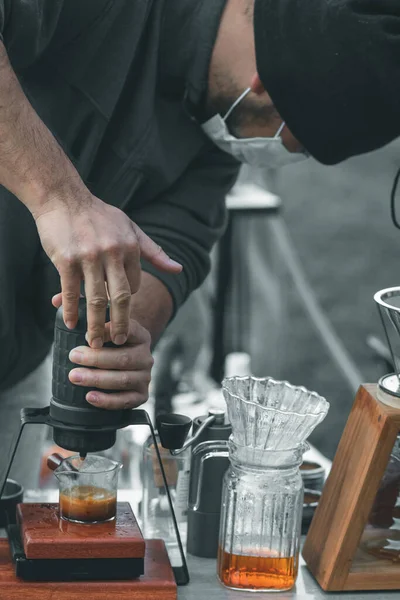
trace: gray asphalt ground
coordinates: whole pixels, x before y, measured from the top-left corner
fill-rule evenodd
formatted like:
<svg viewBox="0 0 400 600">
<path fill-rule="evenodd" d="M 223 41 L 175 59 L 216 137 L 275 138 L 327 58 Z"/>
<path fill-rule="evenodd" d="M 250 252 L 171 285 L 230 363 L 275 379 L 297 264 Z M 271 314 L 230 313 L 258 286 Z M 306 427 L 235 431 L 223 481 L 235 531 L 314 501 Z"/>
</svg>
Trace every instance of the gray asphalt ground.
<svg viewBox="0 0 400 600">
<path fill-rule="evenodd" d="M 400 248 L 400 230 L 396 230 L 390 221 L 389 196 L 394 176 L 400 164 L 400 143 L 397 142 L 377 152 L 350 160 L 336 167 L 324 167 L 311 160 L 281 170 L 278 181 L 278 191 L 284 201 L 286 222 L 308 277 L 322 306 L 363 375 L 364 382 L 376 382 L 387 369 L 366 345 L 366 337 L 372 333 L 384 338 L 373 296 L 377 290 L 400 284 L 399 254 Z M 321 393 L 332 403 L 329 415 L 313 434 L 311 441 L 326 455 L 333 457 L 353 401 L 353 397 L 312 328 L 292 288 L 288 287 L 291 336 L 288 344 L 283 375 L 293 383 L 304 385 Z M 400 192 L 398 202 L 400 214 Z"/>
</svg>

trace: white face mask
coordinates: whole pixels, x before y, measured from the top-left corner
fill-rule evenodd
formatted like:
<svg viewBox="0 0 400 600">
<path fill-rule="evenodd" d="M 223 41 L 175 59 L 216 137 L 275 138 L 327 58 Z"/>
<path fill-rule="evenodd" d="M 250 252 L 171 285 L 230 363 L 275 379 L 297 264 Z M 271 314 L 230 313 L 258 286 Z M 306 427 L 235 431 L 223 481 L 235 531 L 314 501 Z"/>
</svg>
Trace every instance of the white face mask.
<svg viewBox="0 0 400 600">
<path fill-rule="evenodd" d="M 219 148 L 235 157 L 239 161 L 256 167 L 275 168 L 294 163 L 299 162 L 307 158 L 307 154 L 299 153 L 291 153 L 284 146 L 280 135 L 285 125 L 284 121 L 274 137 L 237 138 L 231 135 L 226 124 L 226 121 L 236 107 L 250 92 L 252 88 L 248 88 L 235 102 L 223 118 L 219 113 L 201 126 L 205 133 Z"/>
</svg>

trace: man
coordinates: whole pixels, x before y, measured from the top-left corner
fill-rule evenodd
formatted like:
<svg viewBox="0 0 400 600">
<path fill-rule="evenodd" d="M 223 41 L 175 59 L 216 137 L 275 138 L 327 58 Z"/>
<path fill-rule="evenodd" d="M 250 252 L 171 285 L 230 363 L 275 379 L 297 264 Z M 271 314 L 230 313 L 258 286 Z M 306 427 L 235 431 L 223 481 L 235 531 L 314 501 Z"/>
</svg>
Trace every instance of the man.
<svg viewBox="0 0 400 600">
<path fill-rule="evenodd" d="M 75 384 L 119 391 L 112 394 L 89 392 L 87 401 L 108 409 L 135 407 L 146 400 L 152 362 L 150 348 L 184 300 L 203 280 L 209 268 L 209 251 L 225 226 L 224 196 L 236 179 L 239 161 L 277 166 L 301 158 L 306 151 L 327 164 L 379 147 L 399 135 L 398 111 L 399 77 L 390 81 L 392 96 L 386 95 L 386 75 L 398 65 L 399 13 L 398 2 L 380 0 L 375 10 L 373 0 L 321 1 L 279 0 L 89 0 L 0 0 L 0 185 L 0 391 L 6 391 L 34 370 L 48 353 L 52 340 L 54 313 L 49 306 L 63 304 L 65 322 L 72 328 L 76 322 L 80 283 L 84 280 L 88 306 L 88 347 L 71 352 L 71 360 L 78 365 L 69 376 Z M 111 323 L 104 326 L 108 295 L 111 307 Z M 120 348 L 101 347 L 111 338 Z"/>
</svg>

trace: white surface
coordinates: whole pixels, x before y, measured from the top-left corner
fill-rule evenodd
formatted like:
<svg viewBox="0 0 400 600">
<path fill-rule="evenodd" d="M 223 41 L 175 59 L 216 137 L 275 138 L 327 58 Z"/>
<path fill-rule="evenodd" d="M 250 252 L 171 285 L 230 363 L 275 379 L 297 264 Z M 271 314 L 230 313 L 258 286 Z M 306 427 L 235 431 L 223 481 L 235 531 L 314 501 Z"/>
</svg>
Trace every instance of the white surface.
<svg viewBox="0 0 400 600">
<path fill-rule="evenodd" d="M 226 201 L 226 205 L 229 210 L 261 210 L 278 208 L 281 204 L 281 199 L 277 196 L 263 189 L 256 185 L 250 184 L 242 184 L 235 187 L 232 193 L 227 196 Z"/>
</svg>

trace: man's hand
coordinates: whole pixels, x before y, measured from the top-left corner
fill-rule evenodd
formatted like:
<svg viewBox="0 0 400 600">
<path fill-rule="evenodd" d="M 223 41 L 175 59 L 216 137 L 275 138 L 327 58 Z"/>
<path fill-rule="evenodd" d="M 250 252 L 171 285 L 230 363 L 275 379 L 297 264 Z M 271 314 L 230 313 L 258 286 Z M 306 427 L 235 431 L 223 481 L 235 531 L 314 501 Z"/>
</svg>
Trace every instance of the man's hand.
<svg viewBox="0 0 400 600">
<path fill-rule="evenodd" d="M 119 348 L 108 348 L 94 349 L 86 346 L 78 347 L 72 350 L 69 357 L 72 362 L 80 366 L 72 370 L 69 375 L 70 381 L 77 385 L 115 391 L 114 393 L 108 393 L 92 391 L 87 394 L 86 399 L 95 406 L 111 410 L 136 408 L 148 400 L 148 391 L 153 363 L 153 359 L 150 351 L 151 339 L 149 332 L 131 318 L 129 322 L 128 338 L 126 344 Z M 105 326 L 105 342 L 110 341 L 110 323 Z M 83 367 L 96 367 L 94 370 Z"/>
<path fill-rule="evenodd" d="M 118 345 L 125 344 L 128 335 L 131 295 L 139 290 L 141 273 L 140 260 L 141 255 L 160 270 L 178 273 L 181 269 L 180 265 L 174 261 L 120 210 L 103 202 L 92 195 L 82 186 L 81 203 L 71 197 L 70 202 L 52 202 L 50 207 L 44 207 L 36 217 L 36 223 L 43 248 L 60 273 L 64 321 L 69 328 L 75 327 L 77 322 L 81 280 L 85 281 L 85 294 L 87 299 L 88 343 L 93 349 L 102 348 L 106 310 L 109 296 L 111 308 L 111 340 Z"/>
<path fill-rule="evenodd" d="M 88 304 L 88 331 L 89 343 L 92 348 L 102 347 L 107 299 L 106 282 L 111 300 L 111 337 L 114 343 L 123 344 L 127 338 L 131 294 L 138 290 L 140 279 L 140 256 L 144 257 L 159 269 L 179 273 L 182 267 L 173 261 L 118 209 L 106 204 L 91 194 L 79 174 L 54 137 L 30 105 L 10 64 L 4 44 L 0 42 L 0 184 L 4 186 L 25 204 L 35 219 L 43 247 L 60 273 L 66 326 L 74 327 L 77 321 L 80 284 L 84 279 Z"/>
</svg>

